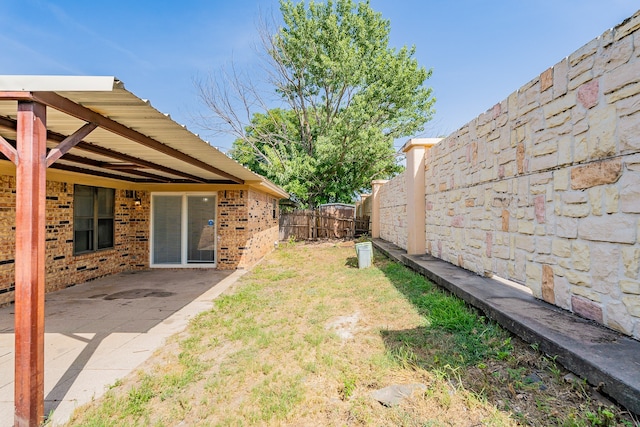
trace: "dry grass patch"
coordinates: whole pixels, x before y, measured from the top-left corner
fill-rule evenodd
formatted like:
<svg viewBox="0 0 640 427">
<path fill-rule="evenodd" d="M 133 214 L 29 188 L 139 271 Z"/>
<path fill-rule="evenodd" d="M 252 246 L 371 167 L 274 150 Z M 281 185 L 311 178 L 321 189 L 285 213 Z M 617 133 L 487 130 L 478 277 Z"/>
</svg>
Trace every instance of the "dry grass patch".
<svg viewBox="0 0 640 427">
<path fill-rule="evenodd" d="M 598 405 L 583 384 L 565 384 L 562 379 L 564 372 L 549 359 L 466 307 L 462 302 L 440 291 L 423 278 L 379 256 L 373 268 L 357 270 L 353 244 L 330 244 L 318 245 L 285 245 L 269 256 L 230 291 L 216 300 L 214 309 L 195 318 L 186 331 L 178 335 L 138 372 L 113 387 L 104 397 L 76 412 L 70 425 L 96 426 L 143 425 L 163 426 L 176 425 L 310 425 L 443 426 L 584 425 L 633 425 L 618 408 Z M 371 392 L 391 384 L 423 383 L 427 388 L 397 406 L 385 407 L 370 397 Z M 527 382 L 527 375 L 537 374 L 541 382 Z"/>
</svg>

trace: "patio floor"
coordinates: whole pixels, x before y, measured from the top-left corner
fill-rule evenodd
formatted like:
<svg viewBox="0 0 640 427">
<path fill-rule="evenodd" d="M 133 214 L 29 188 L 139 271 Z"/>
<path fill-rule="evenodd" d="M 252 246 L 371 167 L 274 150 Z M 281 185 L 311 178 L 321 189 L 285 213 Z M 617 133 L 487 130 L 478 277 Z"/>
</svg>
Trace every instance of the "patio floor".
<svg viewBox="0 0 640 427">
<path fill-rule="evenodd" d="M 49 413 L 53 426 L 66 422 L 75 408 L 103 394 L 109 385 L 128 374 L 153 354 L 171 335 L 184 329 L 192 316 L 211 308 L 213 300 L 236 281 L 245 271 L 219 271 L 204 269 L 187 269 L 175 270 L 157 269 L 146 271 L 124 273 L 95 280 L 46 295 L 45 312 L 45 415 Z M 14 305 L 0 308 L 0 427 L 12 427 L 14 419 Z"/>
</svg>

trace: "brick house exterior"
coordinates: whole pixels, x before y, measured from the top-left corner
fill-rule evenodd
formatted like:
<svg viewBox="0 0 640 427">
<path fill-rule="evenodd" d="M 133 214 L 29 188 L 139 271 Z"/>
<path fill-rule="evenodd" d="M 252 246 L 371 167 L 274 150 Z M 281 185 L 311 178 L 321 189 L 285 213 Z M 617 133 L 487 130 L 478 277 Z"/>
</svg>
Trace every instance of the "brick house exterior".
<svg viewBox="0 0 640 427">
<path fill-rule="evenodd" d="M 211 268 L 229 269 L 249 267 L 273 247 L 278 236 L 277 199 L 289 197 L 284 190 L 236 162 L 144 100 L 127 91 L 121 81 L 109 76 L 0 76 L 0 305 L 15 301 L 14 327 L 15 347 L 14 415 L 17 425 L 40 425 L 44 418 L 44 335 L 45 293 L 115 273 L 148 268 Z"/>
<path fill-rule="evenodd" d="M 66 172 L 50 171 L 46 187 L 46 291 L 49 292 L 82 283 L 100 277 L 127 271 L 150 269 L 151 194 L 162 194 L 163 188 L 172 191 L 182 187 L 163 185 L 147 188 L 123 182 Z M 246 186 L 230 185 L 225 190 L 223 185 L 202 185 L 197 188 L 198 192 L 207 191 L 217 195 L 216 224 L 217 244 L 216 269 L 225 270 L 250 267 L 274 248 L 274 242 L 278 240 L 278 197 Z M 73 207 L 75 183 L 115 188 L 114 248 L 74 255 L 73 242 Z M 12 302 L 14 298 L 15 236 L 15 179 L 10 162 L 0 162 L 0 305 Z M 185 187 L 186 195 L 195 187 Z M 140 205 L 136 205 L 135 198 L 140 199 Z"/>
<path fill-rule="evenodd" d="M 48 292 L 120 272 L 153 268 L 213 268 L 226 270 L 250 267 L 271 250 L 278 239 L 278 199 L 289 197 L 286 192 L 263 177 L 248 170 L 126 89 L 118 79 L 103 77 L 51 76 L 0 76 L 0 305 L 15 301 L 16 273 L 26 269 L 32 274 L 35 263 L 26 256 L 16 256 L 17 239 L 21 226 L 31 231 L 34 218 L 20 217 L 17 200 L 30 192 L 17 193 L 19 136 L 24 127 L 18 118 L 20 105 L 38 104 L 46 140 L 46 163 L 44 238 L 44 289 Z M 66 91 L 42 92 L 44 86 L 63 87 Z M 24 85 L 33 85 L 37 91 L 24 91 Z M 90 82 L 101 87 L 85 89 Z M 33 145 L 28 139 L 22 146 Z M 35 246 L 27 246 L 36 254 Z M 6 87 L 18 87 L 17 92 Z"/>
</svg>

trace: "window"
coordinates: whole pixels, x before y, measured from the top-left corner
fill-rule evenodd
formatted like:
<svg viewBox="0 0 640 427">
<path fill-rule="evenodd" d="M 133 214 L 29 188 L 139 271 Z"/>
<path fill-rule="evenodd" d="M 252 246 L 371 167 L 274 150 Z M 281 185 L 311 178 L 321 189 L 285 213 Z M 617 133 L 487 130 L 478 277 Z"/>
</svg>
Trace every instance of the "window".
<svg viewBox="0 0 640 427">
<path fill-rule="evenodd" d="M 74 185 L 74 252 L 75 254 L 95 251 L 114 247 L 114 220 L 115 190 L 113 189 L 80 185 Z"/>
</svg>

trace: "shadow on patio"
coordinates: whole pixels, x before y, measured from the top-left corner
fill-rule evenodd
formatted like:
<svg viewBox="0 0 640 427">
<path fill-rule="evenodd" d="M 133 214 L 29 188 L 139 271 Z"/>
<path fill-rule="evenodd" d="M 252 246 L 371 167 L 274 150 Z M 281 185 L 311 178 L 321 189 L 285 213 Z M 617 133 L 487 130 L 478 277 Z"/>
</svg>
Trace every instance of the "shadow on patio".
<svg viewBox="0 0 640 427">
<path fill-rule="evenodd" d="M 129 373 L 153 354 L 169 336 L 184 329 L 191 317 L 212 307 L 212 300 L 237 279 L 243 271 L 218 271 L 206 269 L 185 269 L 175 270 L 158 269 L 145 271 L 124 273 L 99 279 L 45 295 L 45 414 L 50 415 L 54 425 L 66 421 L 75 407 L 103 394 L 108 386 Z M 13 422 L 14 364 L 14 336 L 13 331 L 14 305 L 0 308 L 0 427 L 11 426 Z"/>
</svg>

